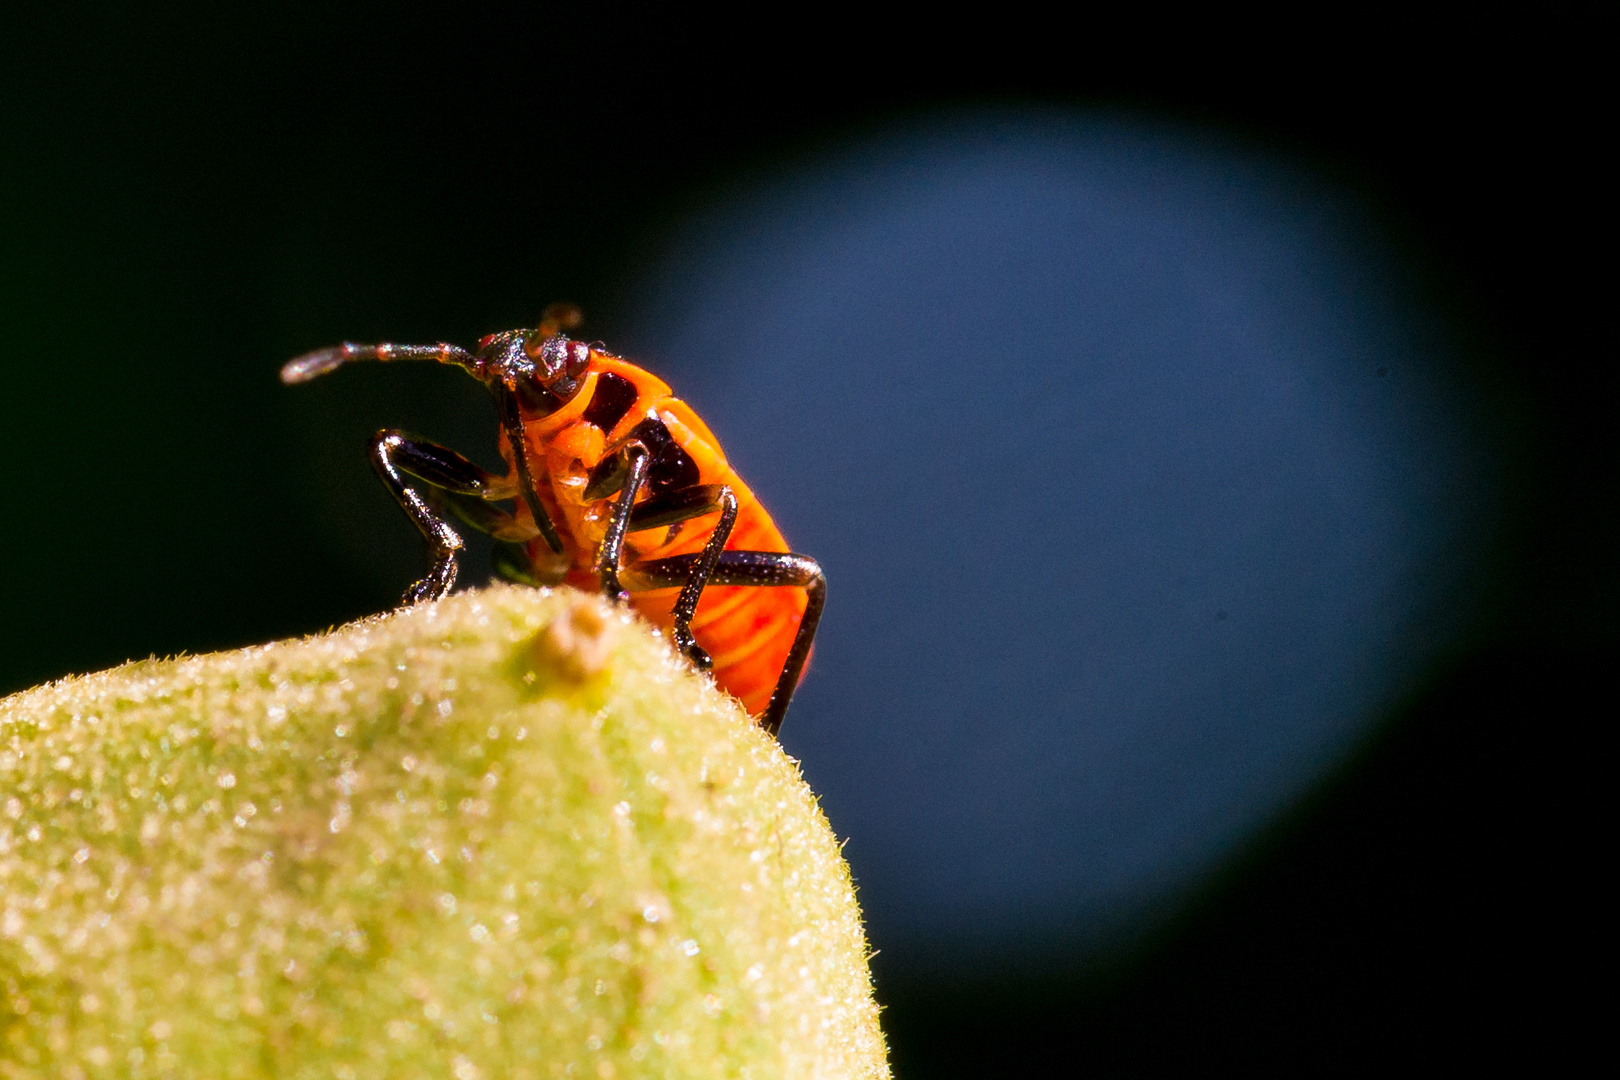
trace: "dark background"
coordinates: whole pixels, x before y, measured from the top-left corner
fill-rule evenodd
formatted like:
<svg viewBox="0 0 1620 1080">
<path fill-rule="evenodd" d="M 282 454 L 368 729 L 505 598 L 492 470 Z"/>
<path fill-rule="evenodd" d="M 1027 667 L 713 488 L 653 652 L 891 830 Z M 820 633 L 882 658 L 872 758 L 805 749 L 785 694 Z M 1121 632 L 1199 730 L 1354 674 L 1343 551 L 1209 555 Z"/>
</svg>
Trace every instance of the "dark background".
<svg viewBox="0 0 1620 1080">
<path fill-rule="evenodd" d="M 1355 61 L 1229 62 L 1111 74 L 1090 51 L 1044 54 L 991 42 L 952 55 L 917 43 L 850 45 L 834 27 L 804 27 L 817 55 L 803 66 L 725 38 L 735 26 L 543 22 L 468 30 L 357 8 L 337 19 L 233 21 L 175 7 L 164 12 L 59 14 L 10 26 L 0 117 L 4 362 L 0 367 L 0 452 L 12 479 L 0 544 L 1 692 L 155 653 L 200 652 L 317 630 L 387 606 L 420 563 L 420 549 L 360 459 L 366 433 L 404 422 L 491 461 L 489 409 L 476 385 L 448 369 L 356 369 L 343 385 L 284 392 L 272 375 L 287 356 L 344 338 L 471 342 L 490 330 L 531 323 L 549 298 L 571 297 L 590 313 L 592 335 L 611 341 L 640 258 L 682 215 L 808 147 L 949 104 L 1078 105 L 1203 127 L 1281 154 L 1360 194 L 1384 215 L 1437 312 L 1466 345 L 1470 379 L 1518 399 L 1529 428 L 1511 478 L 1518 530 L 1489 641 L 1437 671 L 1330 782 L 1246 850 L 1150 938 L 1080 968 L 996 970 L 926 989 L 876 965 L 896 1072 L 902 1077 L 994 1074 L 1063 1057 L 1096 1072 L 1145 1072 L 1159 1065 L 1339 1061 L 1420 1051 L 1441 1061 L 1559 1053 L 1597 1022 L 1578 977 L 1598 965 L 1590 828 L 1598 810 L 1598 731 L 1615 654 L 1611 340 L 1597 328 L 1613 305 L 1597 150 L 1612 125 L 1596 111 L 1598 26 L 1401 26 L 1398 48 L 1353 41 Z"/>
</svg>

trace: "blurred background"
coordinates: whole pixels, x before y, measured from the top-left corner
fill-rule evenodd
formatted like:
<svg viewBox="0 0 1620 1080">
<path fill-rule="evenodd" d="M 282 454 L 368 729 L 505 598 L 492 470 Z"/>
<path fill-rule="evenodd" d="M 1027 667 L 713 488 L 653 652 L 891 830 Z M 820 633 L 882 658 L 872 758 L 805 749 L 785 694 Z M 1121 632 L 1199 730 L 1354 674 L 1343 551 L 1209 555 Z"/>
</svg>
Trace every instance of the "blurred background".
<svg viewBox="0 0 1620 1080">
<path fill-rule="evenodd" d="M 480 386 L 450 368 L 358 366 L 306 387 L 279 386 L 280 362 L 338 340 L 460 341 L 533 322 L 551 299 L 578 301 L 593 337 L 664 376 L 704 416 L 792 542 L 827 567 L 830 601 L 814 664 L 782 733 L 847 847 L 866 911 L 897 1076 L 980 1076 L 1071 1061 L 1102 1075 L 1224 1062 L 1317 1064 L 1419 1049 L 1448 1060 L 1549 1051 L 1586 1027 L 1590 1010 L 1568 981 L 1596 950 L 1586 836 L 1596 815 L 1595 729 L 1615 658 L 1611 336 L 1599 337 L 1597 116 L 1582 27 L 1480 29 L 1476 49 L 1442 50 L 1449 26 L 1403 26 L 1401 50 L 1370 40 L 1352 69 L 1321 61 L 1136 66 L 1007 27 L 960 52 L 901 43 L 841 43 L 805 67 L 729 40 L 729 24 L 572 21 L 561 12 L 506 26 L 445 25 L 363 7 L 260 19 L 178 8 L 53 14 L 12 27 L 2 78 L 0 447 L 13 479 L 0 533 L 0 693 L 137 657 L 212 650 L 311 632 L 388 607 L 426 564 L 421 543 L 367 467 L 364 439 L 381 426 L 405 426 L 495 466 L 493 413 Z M 473 551 L 462 581 L 487 581 L 486 550 Z M 1559 56 L 1556 78 L 1526 74 Z"/>
</svg>

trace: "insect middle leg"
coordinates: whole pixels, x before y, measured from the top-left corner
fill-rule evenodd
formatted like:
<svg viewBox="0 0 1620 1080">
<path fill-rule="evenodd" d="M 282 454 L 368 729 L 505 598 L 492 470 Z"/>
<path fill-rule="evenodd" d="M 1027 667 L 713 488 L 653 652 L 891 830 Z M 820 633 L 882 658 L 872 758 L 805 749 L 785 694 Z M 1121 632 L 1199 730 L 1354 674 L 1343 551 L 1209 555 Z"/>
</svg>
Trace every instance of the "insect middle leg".
<svg viewBox="0 0 1620 1080">
<path fill-rule="evenodd" d="M 701 552 L 688 569 L 681 592 L 672 610 L 674 643 L 699 670 L 710 670 L 713 660 L 697 642 L 689 627 L 702 593 L 734 527 L 739 504 L 733 491 L 725 485 L 697 485 L 651 497 L 638 505 L 632 501 L 645 473 L 645 454 L 631 456 L 627 479 L 597 559 L 604 590 L 609 596 L 622 601 L 629 598 L 617 577 L 625 533 L 666 527 L 719 511 L 720 517 Z"/>
<path fill-rule="evenodd" d="M 407 605 L 439 599 L 448 594 L 456 579 L 463 540 L 431 503 L 450 501 L 458 515 L 471 526 L 506 540 L 528 539 L 536 533 L 487 501 L 513 498 L 517 493 L 513 481 L 486 471 L 454 451 L 396 430 L 386 429 L 374 435 L 369 445 L 371 463 L 390 492 L 430 545 L 435 560 L 428 574 L 407 588 L 400 603 Z M 407 480 L 407 476 L 450 498 L 425 497 Z"/>
<path fill-rule="evenodd" d="M 697 596 L 705 586 L 803 587 L 807 592 L 807 604 L 769 702 L 760 719 L 760 725 L 774 737 L 778 732 L 807 660 L 825 602 L 826 579 L 818 563 L 808 556 L 792 553 L 730 550 L 720 552 L 716 561 L 703 573 L 691 606 L 695 610 Z M 647 561 L 625 568 L 631 587 L 639 590 L 661 588 L 686 583 L 680 598 L 684 600 L 700 568 L 706 566 L 707 548 L 704 553 Z M 691 611 L 685 613 L 689 623 Z"/>
</svg>

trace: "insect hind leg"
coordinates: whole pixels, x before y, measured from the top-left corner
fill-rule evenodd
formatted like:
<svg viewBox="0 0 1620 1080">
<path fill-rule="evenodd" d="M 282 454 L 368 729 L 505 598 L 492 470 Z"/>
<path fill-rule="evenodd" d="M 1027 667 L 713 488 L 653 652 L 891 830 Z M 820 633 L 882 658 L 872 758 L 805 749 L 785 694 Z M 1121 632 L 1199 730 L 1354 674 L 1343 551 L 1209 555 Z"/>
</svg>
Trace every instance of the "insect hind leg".
<svg viewBox="0 0 1620 1080">
<path fill-rule="evenodd" d="M 807 604 L 769 702 L 758 720 L 763 730 L 776 737 L 807 660 L 825 603 L 826 583 L 823 571 L 814 558 L 796 553 L 723 550 L 705 579 L 707 585 L 769 587 L 801 587 L 807 591 Z M 694 565 L 705 558 L 707 554 L 684 555 L 639 563 L 626 569 L 632 588 L 643 590 L 661 588 L 690 582 Z"/>
</svg>

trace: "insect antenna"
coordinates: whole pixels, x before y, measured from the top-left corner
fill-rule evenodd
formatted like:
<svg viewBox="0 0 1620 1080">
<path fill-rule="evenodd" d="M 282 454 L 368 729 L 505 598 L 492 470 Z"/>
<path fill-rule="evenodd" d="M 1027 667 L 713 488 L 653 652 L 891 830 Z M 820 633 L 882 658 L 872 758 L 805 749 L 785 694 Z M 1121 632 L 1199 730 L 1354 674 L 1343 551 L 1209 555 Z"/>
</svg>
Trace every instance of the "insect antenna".
<svg viewBox="0 0 1620 1080">
<path fill-rule="evenodd" d="M 280 378 L 283 383 L 291 385 L 308 381 L 334 370 L 346 363 L 359 360 L 390 361 L 418 360 L 433 361 L 462 367 L 477 377 L 482 377 L 481 366 L 476 358 L 461 347 L 444 343 L 434 345 L 360 344 L 346 342 L 342 345 L 315 350 L 291 360 L 281 369 Z"/>
<path fill-rule="evenodd" d="M 537 336 L 542 339 L 551 337 L 559 333 L 574 330 L 583 323 L 584 317 L 580 307 L 569 302 L 554 302 L 546 307 L 542 315 Z"/>
</svg>

